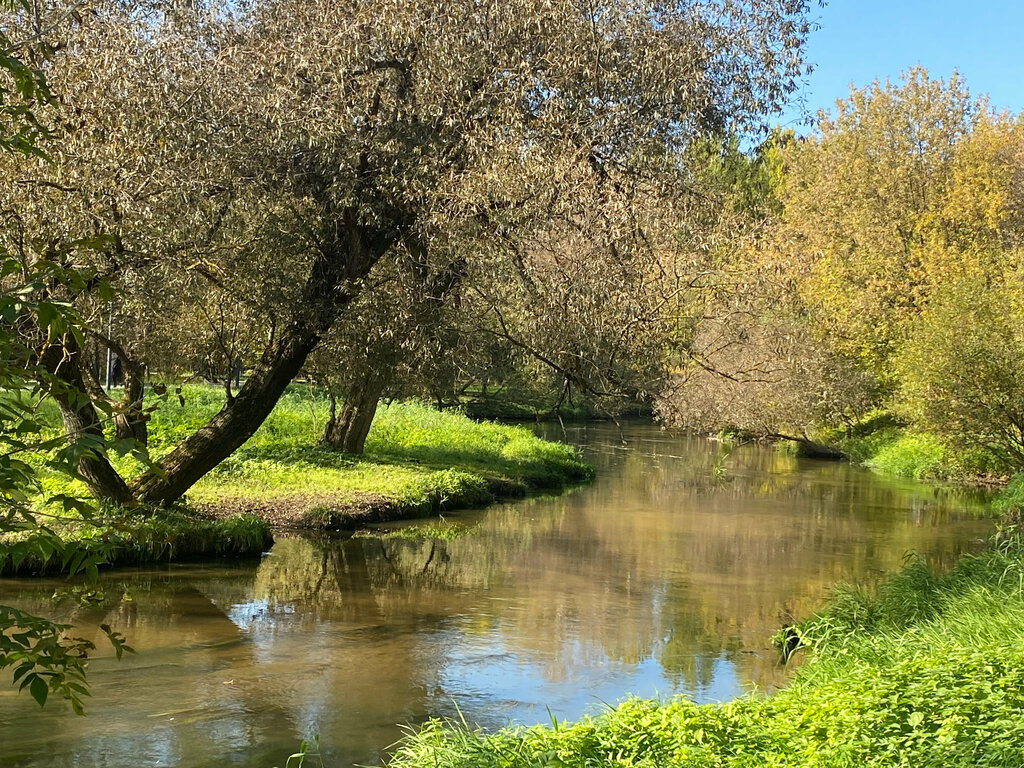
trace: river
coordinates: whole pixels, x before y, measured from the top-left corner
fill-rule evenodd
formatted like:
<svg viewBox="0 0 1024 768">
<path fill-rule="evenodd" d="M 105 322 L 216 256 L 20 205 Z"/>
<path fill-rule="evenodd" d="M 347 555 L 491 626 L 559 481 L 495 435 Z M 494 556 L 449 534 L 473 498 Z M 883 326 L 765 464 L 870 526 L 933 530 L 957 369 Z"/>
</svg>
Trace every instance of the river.
<svg viewBox="0 0 1024 768">
<path fill-rule="evenodd" d="M 117 663 L 97 636 L 86 717 L 76 717 L 58 700 L 40 710 L 28 696 L 0 685 L 0 766 L 123 767 L 282 766 L 303 738 L 318 733 L 328 767 L 375 763 L 407 726 L 430 716 L 459 717 L 488 728 L 577 717 L 632 695 L 668 697 L 682 692 L 701 702 L 727 700 L 753 689 L 770 690 L 785 679 L 767 639 L 781 624 L 812 612 L 835 582 L 870 580 L 899 567 L 908 552 L 918 552 L 943 568 L 984 539 L 991 528 L 978 495 L 885 478 L 845 464 L 796 459 L 764 446 L 729 447 L 711 441 L 670 435 L 648 424 L 570 426 L 564 438 L 582 447 L 599 472 L 594 484 L 555 497 L 539 497 L 447 517 L 469 529 L 457 539 L 281 537 L 260 562 L 187 564 L 105 573 L 100 580 L 108 602 L 94 609 L 57 608 L 87 635 L 102 621 L 123 632 L 138 652 Z M 47 600 L 65 581 L 0 580 L 0 602 L 51 614 Z"/>
</svg>

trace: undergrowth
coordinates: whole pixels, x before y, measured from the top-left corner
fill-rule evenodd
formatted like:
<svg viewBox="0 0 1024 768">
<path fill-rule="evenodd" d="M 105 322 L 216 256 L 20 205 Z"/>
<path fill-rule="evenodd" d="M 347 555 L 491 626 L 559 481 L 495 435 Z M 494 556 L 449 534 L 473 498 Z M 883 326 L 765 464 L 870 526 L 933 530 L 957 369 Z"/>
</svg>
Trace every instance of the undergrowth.
<svg viewBox="0 0 1024 768">
<path fill-rule="evenodd" d="M 850 435 L 841 435 L 835 430 L 824 433 L 824 442 L 837 446 L 850 461 L 889 475 L 911 479 L 992 483 L 1005 479 L 1006 467 L 1002 466 L 991 456 L 978 448 L 962 445 L 950 445 L 935 435 L 911 431 L 885 414 L 880 414 L 854 429 Z"/>
<path fill-rule="evenodd" d="M 165 510 L 157 516 L 115 509 L 106 511 L 88 520 L 72 518 L 50 522 L 50 528 L 71 545 L 61 561 L 43 536 L 7 534 L 0 539 L 0 575 L 37 574 L 68 570 L 68 558 L 86 558 L 99 565 L 127 565 L 206 557 L 257 557 L 273 543 L 268 524 L 251 515 L 237 515 L 219 519 L 212 519 L 194 514 L 184 509 Z"/>
</svg>

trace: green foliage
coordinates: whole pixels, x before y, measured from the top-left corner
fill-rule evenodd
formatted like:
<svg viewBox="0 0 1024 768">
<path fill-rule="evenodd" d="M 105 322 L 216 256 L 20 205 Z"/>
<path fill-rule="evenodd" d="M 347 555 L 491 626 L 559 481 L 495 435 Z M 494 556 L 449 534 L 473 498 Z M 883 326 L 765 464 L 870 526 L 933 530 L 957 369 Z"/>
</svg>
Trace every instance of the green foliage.
<svg viewBox="0 0 1024 768">
<path fill-rule="evenodd" d="M 1005 472 L 1024 466 L 1024 342 L 1022 323 L 1020 286 L 1001 284 L 979 279 L 955 282 L 942 291 L 917 322 L 900 361 L 906 407 L 918 424 L 941 435 L 951 443 L 969 446 L 991 457 L 997 470 Z"/>
<path fill-rule="evenodd" d="M 68 700 L 76 714 L 84 714 L 83 697 L 89 695 L 85 675 L 87 654 L 96 647 L 88 640 L 68 636 L 71 625 L 57 623 L 5 606 L 0 606 L 0 626 L 12 628 L 5 633 L 0 633 L 0 669 L 11 668 L 14 682 L 22 691 L 27 690 L 40 706 L 44 705 L 51 691 Z M 125 652 L 133 652 L 122 635 L 104 624 L 100 627 L 112 644 L 119 660 Z"/>
<path fill-rule="evenodd" d="M 849 437 L 845 437 L 837 430 L 825 430 L 821 439 L 827 444 L 837 446 L 850 461 L 894 476 L 922 480 L 948 480 L 972 483 L 1005 477 L 1005 465 L 995 460 L 992 454 L 972 446 L 956 443 L 933 433 L 921 433 L 910 430 L 888 413 L 883 413 L 854 428 Z"/>
<path fill-rule="evenodd" d="M 994 510 L 1005 516 L 1019 516 L 1024 507 L 1024 473 L 1018 473 L 1012 477 L 1004 489 L 997 495 L 991 504 Z"/>
<path fill-rule="evenodd" d="M 945 448 L 942 442 L 932 435 L 903 433 L 890 442 L 877 442 L 877 449 L 864 463 L 868 466 L 879 471 L 896 476 L 920 480 L 929 479 L 939 479 L 945 475 L 944 464 Z"/>
<path fill-rule="evenodd" d="M 320 750 L 319 736 L 313 736 L 311 739 L 303 740 L 300 745 L 298 751 L 288 756 L 285 766 L 285 768 L 303 768 L 306 764 L 307 759 L 315 761 L 314 765 L 320 768 L 324 768 L 324 765 Z"/>
<path fill-rule="evenodd" d="M 784 152 L 797 141 L 793 131 L 776 127 L 767 138 L 751 153 L 741 150 L 739 137 L 732 135 L 725 138 L 711 137 L 697 141 L 688 149 L 688 156 L 697 172 L 710 184 L 711 189 L 723 195 L 728 208 L 737 214 L 754 221 L 760 222 L 771 216 L 777 216 L 783 211 L 779 197 L 784 178 Z"/>
<path fill-rule="evenodd" d="M 0 541 L 0 575 L 77 572 L 81 569 L 94 576 L 99 565 L 130 565 L 202 557 L 228 557 L 257 556 L 273 543 L 268 524 L 252 515 L 235 515 L 221 519 L 213 519 L 183 510 L 168 510 L 159 515 L 144 514 L 137 511 L 112 509 L 86 519 L 67 518 L 54 522 L 49 536 L 9 534 Z M 57 547 L 49 545 L 56 540 Z"/>
<path fill-rule="evenodd" d="M 96 511 L 75 492 L 47 491 L 38 474 L 42 467 L 67 479 L 75 476 L 81 458 L 106 454 L 106 440 L 90 435 L 47 434 L 43 402 L 56 394 L 72 399 L 81 395 L 49 371 L 41 360 L 51 346 L 60 345 L 69 337 L 82 342 L 81 322 L 71 305 L 50 298 L 55 286 L 78 288 L 92 276 L 49 259 L 38 259 L 30 266 L 15 257 L 0 257 L 0 419 L 0 572 L 34 569 L 41 564 L 53 563 L 70 576 L 82 572 L 94 578 L 99 564 L 107 562 L 116 544 L 108 539 L 92 538 L 88 544 L 62 536 L 56 521 L 69 514 L 88 524 Z M 87 693 L 84 660 L 93 643 L 69 634 L 71 627 L 0 605 L 0 669 L 11 668 L 13 681 L 43 706 L 51 692 L 68 700 L 77 714 L 84 712 L 82 699 Z M 123 637 L 104 624 L 102 628 L 119 657 L 127 648 Z M 24 136 L 0 137 L 0 148 L 25 150 L 18 143 Z M 27 76 L 20 70 L 11 70 L 9 61 L 0 63 L 16 79 Z M 8 94 L 0 85 L 0 104 Z M 11 114 L 0 105 L 0 118 Z"/>
</svg>

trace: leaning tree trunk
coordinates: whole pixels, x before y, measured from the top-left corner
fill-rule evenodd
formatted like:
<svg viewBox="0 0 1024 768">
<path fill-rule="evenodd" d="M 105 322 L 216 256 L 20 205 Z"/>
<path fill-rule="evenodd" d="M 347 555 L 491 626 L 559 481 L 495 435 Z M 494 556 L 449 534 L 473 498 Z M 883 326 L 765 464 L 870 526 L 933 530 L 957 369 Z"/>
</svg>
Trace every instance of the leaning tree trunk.
<svg viewBox="0 0 1024 768">
<path fill-rule="evenodd" d="M 75 337 L 69 332 L 62 341 L 49 344 L 41 356 L 41 363 L 58 382 L 49 391 L 58 405 L 68 440 L 80 453 L 76 468 L 78 473 L 96 499 L 122 504 L 131 502 L 133 494 L 123 479 L 111 465 L 104 452 L 105 440 L 103 426 L 92 400 L 85 394 L 87 389 L 82 370 L 83 365 L 82 354 Z"/>
<path fill-rule="evenodd" d="M 321 443 L 337 451 L 352 454 L 362 454 L 367 436 L 373 421 L 387 376 L 378 371 L 369 373 L 349 394 L 345 399 L 339 413 L 332 409 L 332 414 L 325 426 Z"/>
<path fill-rule="evenodd" d="M 169 503 L 181 497 L 190 487 L 251 437 L 271 412 L 288 385 L 297 374 L 309 354 L 320 339 L 320 333 L 302 324 L 293 324 L 266 350 L 246 383 L 233 398 L 227 401 L 218 413 L 159 462 L 159 471 L 146 473 L 137 483 L 136 490 L 143 499 L 156 503 Z"/>
<path fill-rule="evenodd" d="M 298 373 L 309 355 L 343 310 L 358 294 L 361 281 L 392 244 L 399 231 L 369 230 L 359 223 L 358 211 L 352 207 L 339 215 L 332 237 L 335 247 L 332 251 L 322 249 L 315 260 L 296 306 L 297 313 L 273 343 L 265 350 L 245 383 L 234 397 L 230 398 L 213 418 L 160 461 L 157 470 L 145 473 L 133 488 L 142 499 L 153 503 L 168 504 L 178 499 L 194 484 L 249 439 L 268 416 L 289 384 Z"/>
</svg>

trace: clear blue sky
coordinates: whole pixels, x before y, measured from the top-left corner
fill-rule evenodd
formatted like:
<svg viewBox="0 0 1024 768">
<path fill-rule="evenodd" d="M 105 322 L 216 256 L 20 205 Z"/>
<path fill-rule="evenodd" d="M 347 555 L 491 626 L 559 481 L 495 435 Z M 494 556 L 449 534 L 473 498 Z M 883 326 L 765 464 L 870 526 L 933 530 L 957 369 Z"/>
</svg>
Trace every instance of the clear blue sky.
<svg viewBox="0 0 1024 768">
<path fill-rule="evenodd" d="M 859 88 L 887 77 L 896 82 L 903 71 L 920 63 L 934 77 L 948 78 L 955 69 L 964 77 L 973 95 L 990 94 L 992 107 L 1024 112 L 1024 0 L 831 0 L 823 10 L 813 1 L 812 16 L 817 18 L 821 28 L 810 34 L 807 59 L 817 65 L 803 92 L 807 108 L 812 114 L 819 108 L 832 108 L 836 99 L 848 95 L 850 83 Z M 793 107 L 780 118 L 783 123 L 794 119 L 800 112 Z"/>
</svg>

